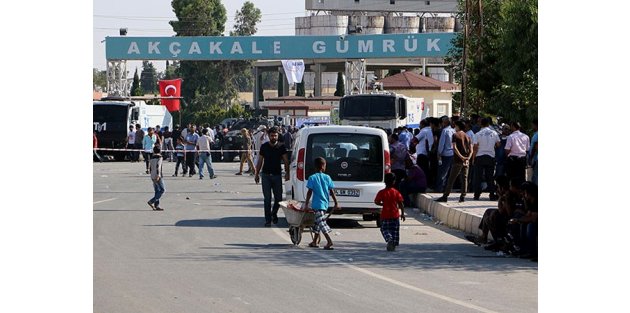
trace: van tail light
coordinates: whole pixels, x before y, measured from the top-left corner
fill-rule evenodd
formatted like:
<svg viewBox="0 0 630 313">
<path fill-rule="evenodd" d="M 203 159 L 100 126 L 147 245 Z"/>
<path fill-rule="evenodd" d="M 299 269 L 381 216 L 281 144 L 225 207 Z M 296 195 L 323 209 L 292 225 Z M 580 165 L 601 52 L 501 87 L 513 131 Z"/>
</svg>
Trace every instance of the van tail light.
<svg viewBox="0 0 630 313">
<path fill-rule="evenodd" d="M 389 151 L 385 150 L 384 153 L 384 173 L 386 174 L 391 172 L 391 168 L 390 155 Z"/>
<path fill-rule="evenodd" d="M 296 173 L 298 181 L 304 181 L 305 172 L 304 163 L 304 159 L 305 149 L 303 148 L 301 149 L 300 149 L 298 153 L 297 164 L 297 169 Z"/>
</svg>

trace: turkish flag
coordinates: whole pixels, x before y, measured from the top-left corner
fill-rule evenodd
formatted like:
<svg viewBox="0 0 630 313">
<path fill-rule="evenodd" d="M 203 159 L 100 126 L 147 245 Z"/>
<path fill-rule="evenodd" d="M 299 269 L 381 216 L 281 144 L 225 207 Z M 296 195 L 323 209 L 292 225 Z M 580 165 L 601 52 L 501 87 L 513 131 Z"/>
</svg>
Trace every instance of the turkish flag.
<svg viewBox="0 0 630 313">
<path fill-rule="evenodd" d="M 181 93 L 181 79 L 176 79 L 172 80 L 160 80 L 159 85 L 160 93 L 161 97 L 180 97 Z M 180 110 L 180 99 L 161 99 L 161 103 L 166 106 L 169 112 L 178 111 Z"/>
</svg>

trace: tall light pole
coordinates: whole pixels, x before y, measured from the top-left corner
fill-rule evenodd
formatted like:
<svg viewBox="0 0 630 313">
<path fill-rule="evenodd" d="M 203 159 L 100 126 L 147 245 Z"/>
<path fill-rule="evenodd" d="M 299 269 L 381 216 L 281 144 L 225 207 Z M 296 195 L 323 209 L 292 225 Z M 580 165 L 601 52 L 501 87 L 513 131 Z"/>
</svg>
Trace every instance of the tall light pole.
<svg viewBox="0 0 630 313">
<path fill-rule="evenodd" d="M 463 117 L 466 104 L 467 90 L 467 67 L 466 69 L 468 51 L 467 53 L 467 41 L 469 26 L 469 0 L 465 0 L 465 17 L 464 30 L 463 45 L 462 78 L 462 90 L 461 94 L 460 115 Z"/>
</svg>

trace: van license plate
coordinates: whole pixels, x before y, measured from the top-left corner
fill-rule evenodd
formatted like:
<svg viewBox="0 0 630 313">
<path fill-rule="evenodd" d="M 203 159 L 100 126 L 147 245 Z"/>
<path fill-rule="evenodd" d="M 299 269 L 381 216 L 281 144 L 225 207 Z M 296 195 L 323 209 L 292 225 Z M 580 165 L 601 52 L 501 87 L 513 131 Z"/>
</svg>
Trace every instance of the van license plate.
<svg viewBox="0 0 630 313">
<path fill-rule="evenodd" d="M 336 189 L 335 187 L 334 191 L 336 196 L 358 197 L 360 196 L 360 190 L 358 189 Z"/>
</svg>

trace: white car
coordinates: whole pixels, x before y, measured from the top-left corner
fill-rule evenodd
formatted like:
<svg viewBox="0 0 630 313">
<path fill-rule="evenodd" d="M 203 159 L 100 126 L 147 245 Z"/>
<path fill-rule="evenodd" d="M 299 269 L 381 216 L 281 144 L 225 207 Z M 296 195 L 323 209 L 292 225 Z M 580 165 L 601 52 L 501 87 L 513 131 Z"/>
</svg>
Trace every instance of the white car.
<svg viewBox="0 0 630 313">
<path fill-rule="evenodd" d="M 378 191 L 384 188 L 384 174 L 391 172 L 389 146 L 386 133 L 380 129 L 358 126 L 313 126 L 300 129 L 291 148 L 293 152 L 290 162 L 290 180 L 286 182 L 285 189 L 287 199 L 293 199 L 304 203 L 307 192 L 306 183 L 309 176 L 315 173 L 314 164 L 314 158 L 323 157 L 328 161 L 325 173 L 331 177 L 335 185 L 334 191 L 337 197 L 341 210 L 333 213 L 338 214 L 363 214 L 364 220 L 378 219 L 381 207 L 374 204 L 374 199 Z M 331 199 L 330 206 L 335 203 Z"/>
</svg>

